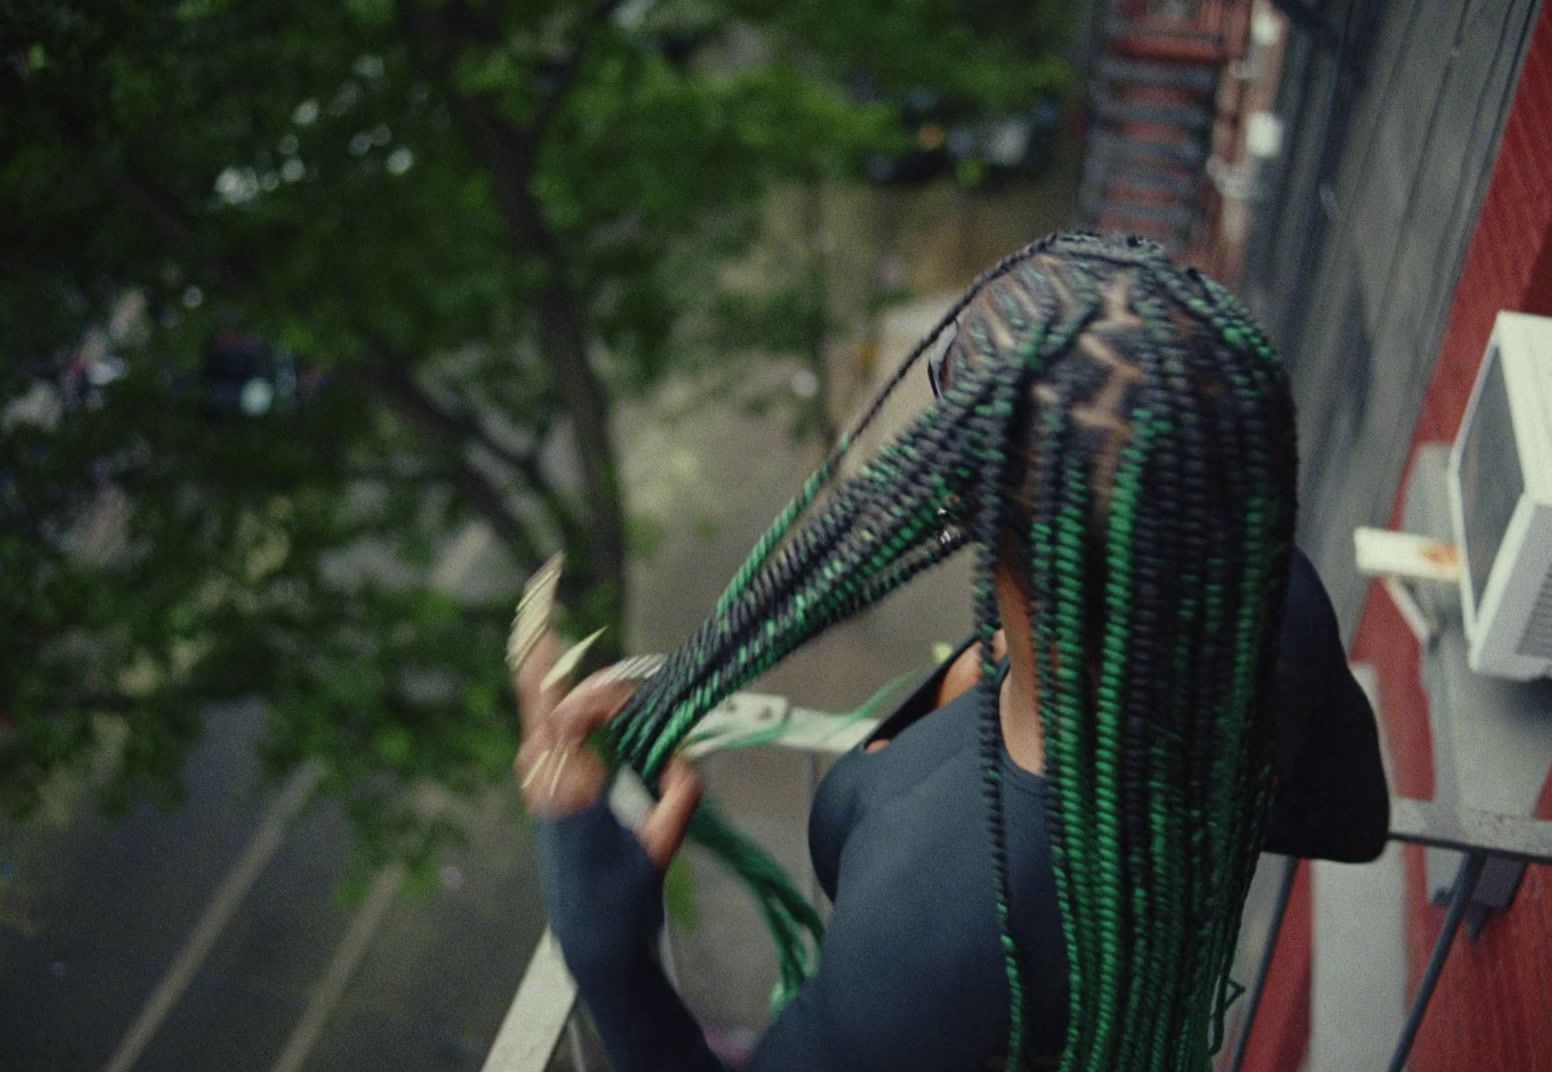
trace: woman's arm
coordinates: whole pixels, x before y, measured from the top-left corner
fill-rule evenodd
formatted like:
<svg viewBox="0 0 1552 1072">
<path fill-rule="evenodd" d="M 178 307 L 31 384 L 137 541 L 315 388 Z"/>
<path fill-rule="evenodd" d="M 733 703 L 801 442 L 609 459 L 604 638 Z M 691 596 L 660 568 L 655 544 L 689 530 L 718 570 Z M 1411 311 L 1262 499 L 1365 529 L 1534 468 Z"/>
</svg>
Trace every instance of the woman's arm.
<svg viewBox="0 0 1552 1072">
<path fill-rule="evenodd" d="M 541 883 L 553 931 L 616 1072 L 723 1072 L 691 1015 L 669 983 L 655 956 L 656 939 L 662 925 L 662 874 L 679 847 L 701 794 L 700 778 L 686 765 L 675 761 L 663 776 L 660 799 L 635 832 L 625 829 L 614 816 L 605 797 L 609 773 L 587 744 L 590 734 L 620 710 L 636 686 L 599 673 L 567 693 L 563 682 L 545 690 L 543 683 L 557 660 L 554 636 L 547 630 L 516 675 L 525 739 L 514 765 L 530 813 L 537 817 Z"/>
<path fill-rule="evenodd" d="M 636 836 L 617 822 L 606 801 L 601 800 L 582 811 L 540 821 L 539 836 L 543 887 L 552 929 L 604 1045 L 611 1067 L 619 1072 L 684 1070 L 688 1072 L 725 1072 L 708 1047 L 701 1029 L 669 982 L 654 952 L 663 921 L 661 874 Z"/>
<path fill-rule="evenodd" d="M 541 821 L 539 835 L 544 891 L 552 928 L 615 1072 L 728 1072 L 708 1046 L 703 1031 L 668 980 L 655 952 L 663 922 L 661 873 L 635 834 L 623 827 L 603 800 L 578 813 Z M 779 1014 L 754 1053 L 748 1072 L 823 1072 L 836 1066 L 822 1046 L 820 989 L 812 980 Z"/>
<path fill-rule="evenodd" d="M 621 825 L 606 802 L 607 769 L 585 745 L 589 735 L 617 713 L 635 689 L 632 682 L 610 682 L 606 673 L 594 676 L 563 697 L 564 685 L 546 691 L 540 686 L 556 660 L 553 636 L 546 634 L 518 674 L 517 687 L 524 723 L 524 742 L 514 766 L 530 811 L 537 818 L 542 887 L 553 932 L 616 1072 L 727 1072 L 705 1041 L 704 1033 L 666 977 L 655 952 L 663 923 L 662 875 L 681 844 L 701 795 L 701 780 L 687 764 L 673 760 L 660 783 L 660 799 L 633 832 Z M 821 1072 L 825 1067 L 814 1027 L 817 1002 L 811 983 L 785 1008 L 756 1053 L 750 1072 Z"/>
</svg>

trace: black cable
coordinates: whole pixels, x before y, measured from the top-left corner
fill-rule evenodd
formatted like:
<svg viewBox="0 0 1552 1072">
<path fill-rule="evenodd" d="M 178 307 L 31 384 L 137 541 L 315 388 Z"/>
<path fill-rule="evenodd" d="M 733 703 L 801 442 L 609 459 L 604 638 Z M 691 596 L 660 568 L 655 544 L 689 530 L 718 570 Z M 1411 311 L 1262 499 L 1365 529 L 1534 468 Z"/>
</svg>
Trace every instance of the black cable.
<svg viewBox="0 0 1552 1072">
<path fill-rule="evenodd" d="M 1415 1037 L 1423 1021 L 1444 965 L 1452 949 L 1454 940 L 1486 862 L 1485 853 L 1474 852 L 1467 855 L 1460 866 L 1455 882 L 1447 915 L 1401 1032 L 1396 1049 L 1388 1066 L 1388 1072 L 1404 1072 Z"/>
<path fill-rule="evenodd" d="M 1239 1035 L 1228 1072 L 1239 1072 L 1242 1067 L 1274 956 L 1300 863 L 1300 857 L 1289 856 L 1285 860 L 1268 936 L 1248 998 L 1243 1027 Z"/>
</svg>

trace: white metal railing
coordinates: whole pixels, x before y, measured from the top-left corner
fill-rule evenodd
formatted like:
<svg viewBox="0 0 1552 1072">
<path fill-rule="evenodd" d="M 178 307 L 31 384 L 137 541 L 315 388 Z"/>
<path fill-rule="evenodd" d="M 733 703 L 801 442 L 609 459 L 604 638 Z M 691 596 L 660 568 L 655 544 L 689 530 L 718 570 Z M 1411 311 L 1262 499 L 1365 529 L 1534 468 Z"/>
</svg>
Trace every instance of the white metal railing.
<svg viewBox="0 0 1552 1072">
<path fill-rule="evenodd" d="M 1467 854 L 1452 892 L 1450 910 L 1409 1013 L 1390 1068 L 1403 1069 L 1441 970 L 1486 862 L 1497 860 L 1552 864 L 1552 822 L 1528 817 L 1497 815 L 1438 802 L 1392 797 L 1390 840 L 1454 849 Z M 585 1060 L 572 1020 L 577 993 L 554 937 L 547 931 L 540 939 L 483 1067 L 483 1072 L 544 1072 L 570 1029 L 576 1072 L 585 1072 Z M 877 719 L 840 716 L 794 707 L 785 697 L 744 692 L 731 698 L 703 719 L 704 739 L 689 751 L 698 757 L 779 726 L 784 730 L 767 744 L 809 754 L 809 796 L 817 786 L 820 758 L 845 753 L 866 738 L 877 725 Z M 1249 995 L 1247 1014 L 1229 1061 L 1229 1069 L 1238 1069 L 1245 1059 L 1247 1043 L 1264 988 L 1299 860 L 1291 857 L 1285 863 L 1272 922 Z M 620 776 L 610 799 L 622 821 L 635 824 L 650 802 L 641 784 Z"/>
</svg>

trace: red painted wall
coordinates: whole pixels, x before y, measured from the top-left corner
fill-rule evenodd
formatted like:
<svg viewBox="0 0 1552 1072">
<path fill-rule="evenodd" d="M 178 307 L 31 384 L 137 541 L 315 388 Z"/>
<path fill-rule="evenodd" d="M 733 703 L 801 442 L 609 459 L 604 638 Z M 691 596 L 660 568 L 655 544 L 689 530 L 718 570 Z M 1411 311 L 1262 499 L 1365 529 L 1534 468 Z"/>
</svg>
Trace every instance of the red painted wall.
<svg viewBox="0 0 1552 1072">
<path fill-rule="evenodd" d="M 1441 350 L 1414 435 L 1414 446 L 1454 439 L 1494 320 L 1500 309 L 1552 315 L 1552 45 L 1552 7 L 1539 18 L 1474 235 L 1467 252 Z M 1545 867 L 1530 868 L 1512 910 L 1490 923 L 1477 943 L 1461 941 L 1448 963 L 1414 1050 L 1413 1072 L 1454 1072 L 1458 1070 L 1552 1072 L 1552 876 Z M 1418 680 L 1418 646 L 1378 586 L 1370 592 L 1354 645 L 1354 657 L 1374 663 L 1380 675 L 1384 729 L 1395 765 L 1396 791 L 1407 796 L 1432 796 L 1433 780 L 1428 702 Z M 1414 988 L 1442 924 L 1443 910 L 1428 903 L 1421 849 L 1406 850 L 1408 953 Z M 1552 819 L 1552 779 L 1548 779 L 1537 814 Z M 1392 523 L 1400 523 L 1401 497 L 1398 491 Z"/>
<path fill-rule="evenodd" d="M 1417 427 L 1416 442 L 1452 440 L 1459 425 L 1474 378 L 1497 312 L 1500 308 L 1552 316 L 1552 13 L 1544 8 L 1535 31 L 1475 233 L 1464 264 L 1441 353 Z"/>
<path fill-rule="evenodd" d="M 1476 943 L 1460 938 L 1444 970 L 1414 1048 L 1412 1072 L 1549 1072 L 1552 1068 L 1552 868 L 1530 867 L 1510 911 L 1490 921 Z M 1421 848 L 1409 846 L 1407 860 L 1408 954 L 1412 988 L 1422 974 L 1446 911 L 1427 902 Z M 1552 820 L 1552 782 L 1548 780 L 1535 814 Z"/>
<path fill-rule="evenodd" d="M 1546 5 L 1538 20 L 1473 237 L 1464 262 L 1441 350 L 1414 433 L 1413 446 L 1454 439 L 1494 320 L 1500 308 L 1552 316 L 1552 5 Z M 1474 945 L 1462 939 L 1447 965 L 1412 1054 L 1412 1072 L 1552 1072 L 1552 868 L 1531 867 L 1510 911 L 1492 920 Z M 1353 658 L 1372 663 L 1379 675 L 1382 725 L 1394 766 L 1395 792 L 1404 796 L 1432 797 L 1434 782 L 1428 700 L 1419 681 L 1419 647 L 1381 588 L 1370 589 L 1355 638 Z M 1266 1072 L 1298 1072 L 1306 1047 L 1289 1043 L 1290 1032 L 1307 1028 L 1311 913 L 1307 900 L 1290 913 L 1265 1002 L 1273 1022 L 1257 1030 L 1247 1065 Z M 1442 924 L 1443 910 L 1427 902 L 1421 849 L 1409 848 L 1405 856 L 1410 989 L 1414 989 Z M 1536 814 L 1552 820 L 1552 779 L 1548 777 Z M 1400 521 L 1403 480 L 1397 491 L 1392 524 Z"/>
</svg>

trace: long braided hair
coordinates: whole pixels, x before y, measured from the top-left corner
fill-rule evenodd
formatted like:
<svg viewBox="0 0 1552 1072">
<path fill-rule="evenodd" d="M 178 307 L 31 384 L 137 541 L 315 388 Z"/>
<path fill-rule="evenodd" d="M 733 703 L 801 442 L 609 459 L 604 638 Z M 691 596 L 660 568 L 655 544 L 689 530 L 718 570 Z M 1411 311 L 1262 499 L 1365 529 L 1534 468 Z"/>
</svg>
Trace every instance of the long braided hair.
<svg viewBox="0 0 1552 1072">
<path fill-rule="evenodd" d="M 1294 522 L 1295 453 L 1292 406 L 1276 355 L 1229 292 L 1146 241 L 1051 235 L 988 270 L 911 354 L 753 550 L 708 619 L 641 689 L 608 730 L 611 751 L 653 786 L 675 748 L 715 704 L 829 627 L 866 608 L 970 542 L 975 545 L 984 795 L 1010 1004 L 1007 1068 L 1023 1063 L 1024 970 L 1010 929 L 1007 846 L 999 779 L 1000 734 L 993 638 L 1000 624 L 993 573 L 1011 566 L 1028 593 L 1046 757 L 1047 814 L 1068 962 L 1070 1003 L 1062 1069 L 1203 1069 L 1218 1044 L 1227 975 L 1269 799 L 1273 667 Z M 791 994 L 811 970 L 822 921 L 769 856 L 703 804 L 690 831 L 748 881 L 777 944 L 782 994 Z M 896 386 L 929 350 L 941 353 L 941 398 L 852 477 L 839 478 L 840 463 Z"/>
</svg>

